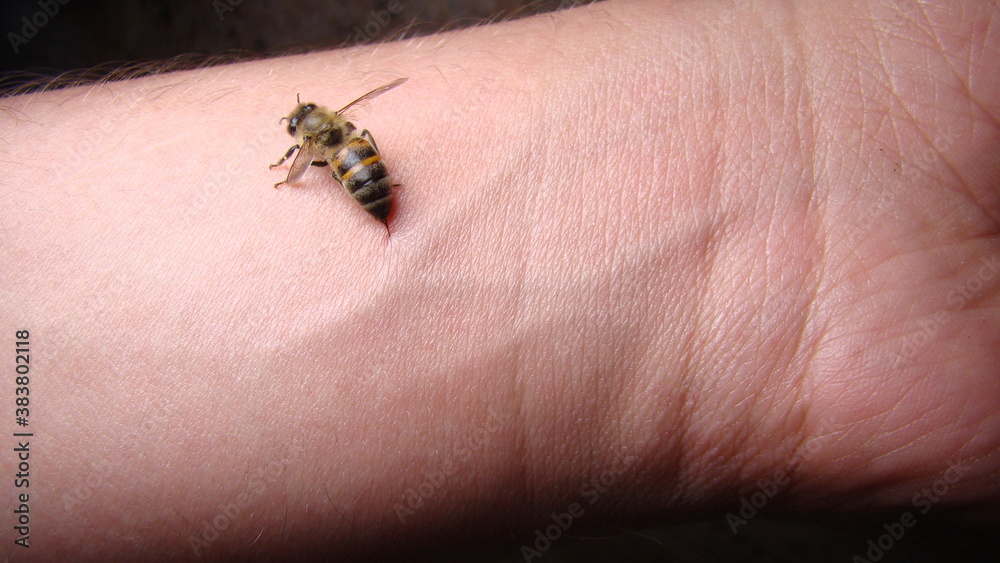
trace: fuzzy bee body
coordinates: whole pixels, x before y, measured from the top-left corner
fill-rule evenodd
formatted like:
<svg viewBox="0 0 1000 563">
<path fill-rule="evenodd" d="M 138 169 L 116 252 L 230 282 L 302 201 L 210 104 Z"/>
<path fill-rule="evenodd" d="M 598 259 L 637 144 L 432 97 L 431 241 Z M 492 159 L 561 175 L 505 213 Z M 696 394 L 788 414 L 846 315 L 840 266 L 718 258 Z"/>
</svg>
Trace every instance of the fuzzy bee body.
<svg viewBox="0 0 1000 563">
<path fill-rule="evenodd" d="M 336 112 L 313 104 L 299 104 L 287 118 L 289 134 L 297 139 L 298 143 L 289 149 L 281 160 L 270 168 L 281 165 L 297 150 L 297 154 L 284 181 L 275 184 L 275 188 L 286 183 L 294 183 L 300 179 L 310 164 L 316 166 L 332 165 L 332 175 L 364 209 L 387 226 L 387 219 L 393 203 L 392 182 L 373 138 L 367 130 L 358 132 L 353 124 L 342 117 L 344 111 L 361 101 L 371 99 L 405 82 L 407 78 L 401 78 L 367 93 Z"/>
</svg>

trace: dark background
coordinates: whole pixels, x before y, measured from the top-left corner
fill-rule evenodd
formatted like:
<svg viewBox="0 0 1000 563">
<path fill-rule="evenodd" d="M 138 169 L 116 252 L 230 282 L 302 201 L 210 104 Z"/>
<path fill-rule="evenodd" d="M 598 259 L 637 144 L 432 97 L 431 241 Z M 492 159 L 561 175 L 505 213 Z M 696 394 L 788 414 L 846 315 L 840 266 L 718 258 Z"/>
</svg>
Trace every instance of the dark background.
<svg viewBox="0 0 1000 563">
<path fill-rule="evenodd" d="M 128 65 L 138 61 L 159 61 L 177 58 L 180 67 L 376 41 L 477 24 L 496 18 L 522 17 L 572 4 L 571 0 L 499 0 L 464 2 L 457 0 L 394 0 L 397 14 L 388 12 L 389 0 L 366 1 L 295 0 L 286 2 L 266 2 L 262 0 L 111 0 L 0 0 L 0 29 L 5 37 L 0 50 L 0 69 L 8 86 L 24 83 L 27 77 L 10 71 L 23 71 L 48 77 L 66 71 L 99 68 L 96 72 L 74 74 L 97 79 L 127 64 L 132 73 L 154 65 Z M 18 39 L 16 54 L 9 33 L 25 38 L 23 45 Z"/>
<path fill-rule="evenodd" d="M 163 61 L 172 61 L 167 68 L 184 68 L 410 36 L 540 13 L 574 4 L 568 0 L 501 0 L 466 2 L 455 0 L 397 0 L 402 10 L 390 14 L 388 0 L 347 2 L 307 0 L 274 3 L 260 0 L 154 0 L 116 1 L 70 0 L 64 5 L 57 0 L 0 0 L 0 26 L 5 38 L 0 50 L 0 92 L 24 91 L 42 84 L 57 85 L 100 79 L 129 77 L 163 70 Z M 856 555 L 867 559 L 868 541 L 886 533 L 882 525 L 898 521 L 900 514 L 914 507 L 902 504 L 898 510 L 860 522 L 832 518 L 836 526 L 767 519 L 767 506 L 735 535 L 724 518 L 643 530 L 619 528 L 586 531 L 585 516 L 537 560 L 544 563 L 628 561 L 707 562 L 739 561 L 756 562 L 853 562 Z M 878 562 L 997 561 L 1000 545 L 997 531 L 958 526 L 933 510 L 917 522 Z M 512 538 L 508 548 L 442 552 L 433 561 L 523 561 L 519 546 L 535 542 L 533 537 Z M 25 38 L 15 54 L 9 32 Z M 55 15 L 45 14 L 43 5 L 59 9 Z M 739 504 L 722 509 L 737 513 Z M 36 28 L 25 29 L 24 17 Z"/>
</svg>

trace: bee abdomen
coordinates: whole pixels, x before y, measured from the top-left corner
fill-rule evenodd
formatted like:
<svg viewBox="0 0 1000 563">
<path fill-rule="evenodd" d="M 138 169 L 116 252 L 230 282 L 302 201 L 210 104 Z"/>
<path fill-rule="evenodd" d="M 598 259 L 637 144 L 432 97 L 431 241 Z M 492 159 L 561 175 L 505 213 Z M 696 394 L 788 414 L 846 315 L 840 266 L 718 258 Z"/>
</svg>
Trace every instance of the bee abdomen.
<svg viewBox="0 0 1000 563">
<path fill-rule="evenodd" d="M 380 156 L 368 141 L 362 138 L 356 138 L 339 151 L 334 160 L 334 174 L 345 188 L 364 209 L 381 221 L 386 222 L 392 203 L 391 181 L 386 168 Z"/>
</svg>

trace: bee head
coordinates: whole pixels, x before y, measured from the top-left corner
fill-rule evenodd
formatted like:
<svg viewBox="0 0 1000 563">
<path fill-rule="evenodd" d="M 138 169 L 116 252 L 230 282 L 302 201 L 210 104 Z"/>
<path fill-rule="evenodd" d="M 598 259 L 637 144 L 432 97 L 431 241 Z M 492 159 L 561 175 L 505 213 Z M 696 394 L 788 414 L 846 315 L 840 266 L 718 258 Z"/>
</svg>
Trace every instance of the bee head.
<svg viewBox="0 0 1000 563">
<path fill-rule="evenodd" d="M 288 117 L 281 119 L 283 120 L 287 119 L 288 123 L 287 130 L 290 135 L 294 137 L 299 123 L 313 112 L 316 108 L 316 104 L 300 104 Z"/>
</svg>

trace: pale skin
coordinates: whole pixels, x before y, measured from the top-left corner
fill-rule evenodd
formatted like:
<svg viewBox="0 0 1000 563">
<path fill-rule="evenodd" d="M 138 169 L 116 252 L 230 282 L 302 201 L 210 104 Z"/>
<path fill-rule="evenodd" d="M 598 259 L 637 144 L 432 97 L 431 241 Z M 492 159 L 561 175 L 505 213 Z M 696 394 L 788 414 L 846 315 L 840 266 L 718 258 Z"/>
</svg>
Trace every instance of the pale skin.
<svg viewBox="0 0 1000 563">
<path fill-rule="evenodd" d="M 582 497 L 582 486 L 610 470 L 616 477 L 579 519 L 580 530 L 609 523 L 644 524 L 735 512 L 760 481 L 790 475 L 764 512 L 847 521 L 855 514 L 915 512 L 913 497 L 950 473 L 948 491 L 933 502 L 932 513 L 982 522 L 998 517 L 1000 454 L 1000 275 L 990 268 L 999 255 L 1000 9 L 987 3 L 682 3 L 650 1 L 601 4 L 550 15 L 352 51 L 317 53 L 7 99 L 0 102 L 3 363 L 13 367 L 15 330 L 31 333 L 31 549 L 13 548 L 11 481 L 5 478 L 3 552 L 13 557 L 182 559 L 294 555 L 339 558 L 439 542 L 447 550 L 471 533 L 520 545 Z M 288 170 L 268 168 L 292 143 L 279 120 L 301 98 L 334 107 L 401 75 L 410 81 L 374 101 L 359 127 L 372 131 L 399 191 L 388 234 L 330 178 L 328 167 L 311 169 L 299 185 L 270 189 Z M 5 437 L 0 470 L 14 475 L 13 375 L 1 387 Z"/>
</svg>

